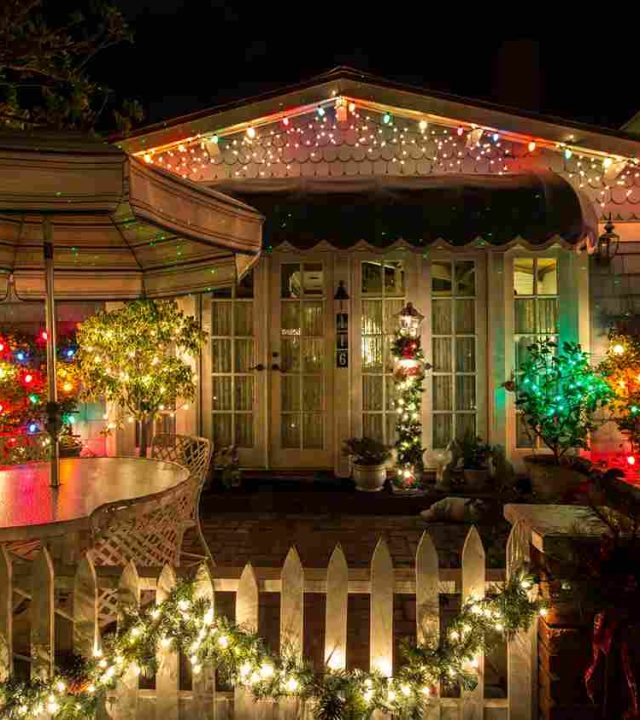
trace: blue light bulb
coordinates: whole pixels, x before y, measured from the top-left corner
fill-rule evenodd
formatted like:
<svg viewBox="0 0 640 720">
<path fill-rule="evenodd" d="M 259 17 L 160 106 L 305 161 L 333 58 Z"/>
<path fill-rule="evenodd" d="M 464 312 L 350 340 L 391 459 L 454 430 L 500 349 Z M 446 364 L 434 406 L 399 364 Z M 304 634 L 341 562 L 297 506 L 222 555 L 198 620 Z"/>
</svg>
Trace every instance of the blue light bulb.
<svg viewBox="0 0 640 720">
<path fill-rule="evenodd" d="M 28 427 L 28 431 L 31 433 L 35 433 L 38 429 L 38 427 L 36 423 L 30 423 Z"/>
<path fill-rule="evenodd" d="M 25 354 L 21 351 L 19 352 L 18 352 L 16 356 L 19 362 L 20 361 L 24 361 L 25 358 Z"/>
</svg>

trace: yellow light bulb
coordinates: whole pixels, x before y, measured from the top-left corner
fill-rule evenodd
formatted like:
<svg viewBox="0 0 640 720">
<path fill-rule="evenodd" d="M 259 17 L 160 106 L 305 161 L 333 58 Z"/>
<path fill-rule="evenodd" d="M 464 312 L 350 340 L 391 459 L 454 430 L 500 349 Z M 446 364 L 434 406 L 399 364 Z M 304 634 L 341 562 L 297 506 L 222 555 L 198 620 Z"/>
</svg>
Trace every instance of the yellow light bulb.
<svg viewBox="0 0 640 720">
<path fill-rule="evenodd" d="M 625 346 L 620 343 L 617 343 L 612 346 L 612 352 L 616 355 L 620 355 L 624 354 L 625 350 Z"/>
</svg>

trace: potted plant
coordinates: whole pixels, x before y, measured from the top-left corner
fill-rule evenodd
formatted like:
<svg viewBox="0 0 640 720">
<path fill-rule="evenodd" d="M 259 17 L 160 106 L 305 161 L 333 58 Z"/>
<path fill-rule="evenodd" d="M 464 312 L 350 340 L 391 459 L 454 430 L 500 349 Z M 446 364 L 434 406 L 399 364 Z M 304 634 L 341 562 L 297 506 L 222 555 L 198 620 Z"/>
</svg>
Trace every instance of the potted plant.
<svg viewBox="0 0 640 720">
<path fill-rule="evenodd" d="M 367 437 L 357 438 L 353 437 L 344 442 L 343 453 L 351 458 L 352 472 L 357 491 L 376 492 L 382 490 L 386 479 L 386 462 L 390 456 L 390 449 L 382 443 L 372 438 Z"/>
<path fill-rule="evenodd" d="M 489 460 L 491 456 L 492 449 L 490 445 L 482 441 L 482 439 L 471 432 L 466 432 L 459 443 L 461 455 L 462 470 L 465 482 L 468 488 L 473 489 L 481 489 L 486 485 L 489 474 Z"/>
<path fill-rule="evenodd" d="M 565 342 L 560 349 L 550 338 L 528 345 L 528 354 L 515 379 L 505 383 L 506 389 L 515 392 L 515 403 L 531 435 L 547 447 L 551 453 L 535 453 L 524 458 L 534 491 L 540 498 L 548 500 L 566 494 L 584 481 L 583 459 L 572 457 L 569 453 L 578 449 L 588 449 L 589 433 L 596 427 L 595 413 L 609 401 L 613 394 L 608 384 L 589 363 L 587 355 L 578 344 Z"/>
</svg>

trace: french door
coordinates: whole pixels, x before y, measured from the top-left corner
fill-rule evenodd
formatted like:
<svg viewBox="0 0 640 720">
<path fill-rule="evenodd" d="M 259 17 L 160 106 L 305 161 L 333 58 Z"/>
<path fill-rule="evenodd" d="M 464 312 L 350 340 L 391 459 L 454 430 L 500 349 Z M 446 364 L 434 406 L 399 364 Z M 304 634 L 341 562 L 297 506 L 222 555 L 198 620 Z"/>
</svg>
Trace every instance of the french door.
<svg viewBox="0 0 640 720">
<path fill-rule="evenodd" d="M 272 467 L 291 468 L 329 467 L 333 466 L 331 425 L 332 409 L 332 345 L 333 331 L 331 325 L 333 300 L 332 293 L 332 272 L 329 258 L 317 259 L 312 256 L 270 256 L 269 348 L 270 354 L 268 365 L 269 435 L 269 463 Z"/>
</svg>

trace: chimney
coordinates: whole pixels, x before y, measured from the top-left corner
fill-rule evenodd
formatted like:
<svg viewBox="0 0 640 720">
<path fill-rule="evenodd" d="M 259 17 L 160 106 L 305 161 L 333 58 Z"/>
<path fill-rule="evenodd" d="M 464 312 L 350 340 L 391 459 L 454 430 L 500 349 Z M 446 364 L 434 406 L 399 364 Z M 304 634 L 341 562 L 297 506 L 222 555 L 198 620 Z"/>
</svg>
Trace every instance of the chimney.
<svg viewBox="0 0 640 720">
<path fill-rule="evenodd" d="M 497 103 L 521 109 L 539 112 L 541 103 L 541 93 L 540 48 L 538 40 L 529 39 L 504 40 L 497 52 L 494 60 L 493 87 L 492 96 Z"/>
</svg>

